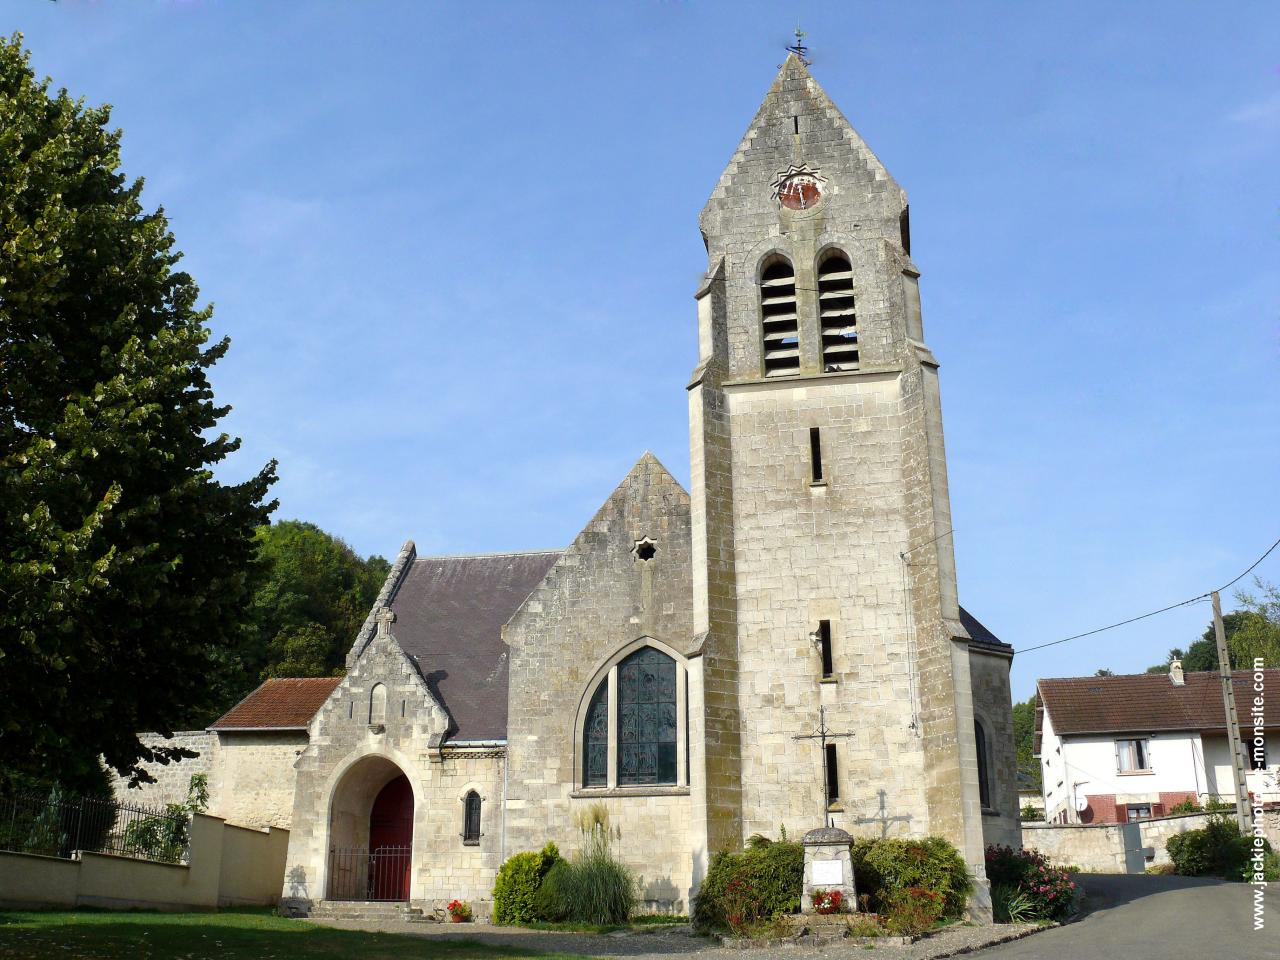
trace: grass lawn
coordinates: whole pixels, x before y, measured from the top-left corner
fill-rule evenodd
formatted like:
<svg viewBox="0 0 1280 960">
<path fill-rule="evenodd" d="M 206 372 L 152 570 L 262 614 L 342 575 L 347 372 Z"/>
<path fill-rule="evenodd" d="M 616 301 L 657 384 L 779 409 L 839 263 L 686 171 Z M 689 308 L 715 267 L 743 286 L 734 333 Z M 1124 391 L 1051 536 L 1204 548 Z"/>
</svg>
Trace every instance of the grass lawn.
<svg viewBox="0 0 1280 960">
<path fill-rule="evenodd" d="M 577 960 L 563 954 L 550 954 L 518 948 L 485 946 L 473 941 L 455 941 L 399 934 L 357 932 L 321 927 L 306 922 L 275 917 L 265 910 L 178 914 L 79 910 L 66 912 L 0 912 L 0 960 L 59 958 L 63 960 L 310 960 L 314 958 L 341 960 L 464 960 L 535 957 Z"/>
</svg>

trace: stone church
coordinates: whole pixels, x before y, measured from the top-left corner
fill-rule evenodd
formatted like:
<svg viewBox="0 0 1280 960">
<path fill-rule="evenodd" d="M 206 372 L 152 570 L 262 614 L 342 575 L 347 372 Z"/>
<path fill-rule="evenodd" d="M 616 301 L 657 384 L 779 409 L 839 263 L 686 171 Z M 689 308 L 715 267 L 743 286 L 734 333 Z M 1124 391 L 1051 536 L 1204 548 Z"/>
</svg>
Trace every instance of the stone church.
<svg viewBox="0 0 1280 960">
<path fill-rule="evenodd" d="M 251 825 L 291 829 L 281 902 L 300 913 L 325 900 L 405 900 L 431 908 L 460 897 L 487 911 L 496 870 L 507 856 L 555 841 L 565 853 L 579 846 L 575 814 L 601 803 L 651 908 L 687 912 L 713 851 L 740 848 L 752 834 L 797 836 L 828 823 L 860 836 L 945 836 L 963 852 L 985 895 L 984 844 L 1020 843 L 1009 678 L 1012 651 L 958 605 L 937 360 L 926 343 L 905 193 L 794 54 L 786 60 L 700 215 L 709 264 L 695 295 L 698 355 L 687 387 L 692 471 L 687 492 L 652 454 L 643 455 L 569 546 L 561 550 L 423 558 L 406 542 L 350 651 L 343 678 L 268 681 L 208 730 L 180 735 L 196 748 L 211 780 L 214 813 Z"/>
</svg>

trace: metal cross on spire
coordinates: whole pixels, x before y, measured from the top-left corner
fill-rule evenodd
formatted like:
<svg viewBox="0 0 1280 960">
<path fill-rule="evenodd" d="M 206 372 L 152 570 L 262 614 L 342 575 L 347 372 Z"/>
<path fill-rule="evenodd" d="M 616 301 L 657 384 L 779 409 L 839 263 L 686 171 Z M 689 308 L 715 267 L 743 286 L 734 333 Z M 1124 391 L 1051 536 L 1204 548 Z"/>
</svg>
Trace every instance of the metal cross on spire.
<svg viewBox="0 0 1280 960">
<path fill-rule="evenodd" d="M 833 778 L 833 772 L 830 766 L 827 745 L 829 740 L 855 737 L 854 732 L 837 732 L 830 729 L 825 722 L 825 706 L 819 706 L 819 724 L 815 733 L 792 736 L 794 740 L 820 740 L 824 775 L 823 794 L 824 799 L 823 806 L 824 823 L 828 826 L 834 826 L 829 814 L 829 809 L 832 799 L 830 788 Z"/>
<path fill-rule="evenodd" d="M 806 67 L 810 65 L 810 61 L 808 58 L 809 48 L 802 42 L 807 34 L 801 30 L 798 23 L 794 31 L 795 41 L 794 45 L 787 45 L 785 49 L 790 53 L 795 54 Z"/>
</svg>

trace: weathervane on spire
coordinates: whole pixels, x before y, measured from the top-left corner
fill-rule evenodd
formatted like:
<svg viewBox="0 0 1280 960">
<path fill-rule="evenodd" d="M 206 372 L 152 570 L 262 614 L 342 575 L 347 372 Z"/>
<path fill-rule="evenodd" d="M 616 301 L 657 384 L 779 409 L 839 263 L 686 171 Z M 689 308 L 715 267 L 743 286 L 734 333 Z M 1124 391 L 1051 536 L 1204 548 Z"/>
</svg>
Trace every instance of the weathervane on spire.
<svg viewBox="0 0 1280 960">
<path fill-rule="evenodd" d="M 794 33 L 796 42 L 792 45 L 787 45 L 785 49 L 790 53 L 795 54 L 806 67 L 810 65 L 810 61 L 808 58 L 809 47 L 802 42 L 807 34 L 801 30 L 797 23 Z"/>
</svg>

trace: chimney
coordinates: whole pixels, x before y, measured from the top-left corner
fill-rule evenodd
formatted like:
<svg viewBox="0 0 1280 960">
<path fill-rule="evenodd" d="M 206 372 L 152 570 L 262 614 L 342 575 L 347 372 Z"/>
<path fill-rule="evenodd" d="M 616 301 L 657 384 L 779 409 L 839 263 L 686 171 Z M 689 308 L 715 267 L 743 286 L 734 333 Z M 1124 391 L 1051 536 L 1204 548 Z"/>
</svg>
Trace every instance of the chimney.
<svg viewBox="0 0 1280 960">
<path fill-rule="evenodd" d="M 1169 679 L 1174 686 L 1183 686 L 1185 683 L 1181 659 L 1172 659 L 1169 665 Z"/>
</svg>

